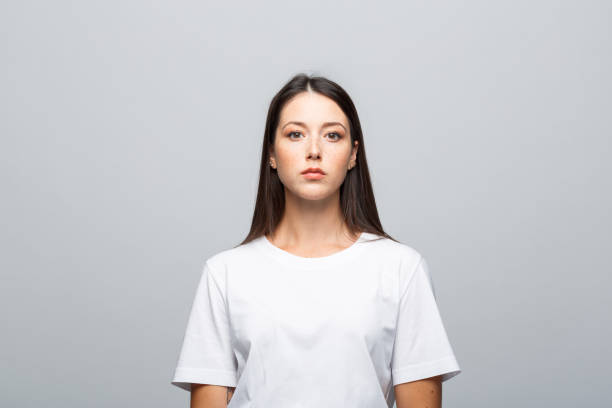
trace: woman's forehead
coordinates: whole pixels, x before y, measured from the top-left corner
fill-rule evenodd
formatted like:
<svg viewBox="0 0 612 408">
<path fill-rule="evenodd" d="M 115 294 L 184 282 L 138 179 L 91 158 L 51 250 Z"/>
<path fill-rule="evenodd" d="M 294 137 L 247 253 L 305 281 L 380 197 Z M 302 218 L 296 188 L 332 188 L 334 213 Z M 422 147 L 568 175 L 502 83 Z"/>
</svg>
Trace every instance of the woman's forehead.
<svg viewBox="0 0 612 408">
<path fill-rule="evenodd" d="M 279 124 L 280 122 L 281 127 L 290 122 L 295 122 L 299 125 L 309 127 L 311 126 L 318 127 L 324 124 L 329 125 L 335 122 L 347 127 L 348 121 L 345 114 L 335 101 L 328 97 L 317 93 L 305 92 L 297 95 L 286 103 L 281 111 Z"/>
</svg>

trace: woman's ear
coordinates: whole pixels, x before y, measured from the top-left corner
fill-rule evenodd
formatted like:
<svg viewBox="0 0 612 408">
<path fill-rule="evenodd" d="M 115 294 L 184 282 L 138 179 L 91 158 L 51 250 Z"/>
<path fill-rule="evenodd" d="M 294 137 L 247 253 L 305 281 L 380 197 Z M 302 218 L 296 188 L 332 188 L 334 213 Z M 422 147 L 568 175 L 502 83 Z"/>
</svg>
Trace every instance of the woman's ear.
<svg viewBox="0 0 612 408">
<path fill-rule="evenodd" d="M 360 143 L 356 140 L 355 139 L 353 149 L 352 147 L 351 161 L 356 162 L 356 157 L 358 149 L 358 143 Z"/>
<path fill-rule="evenodd" d="M 270 150 L 269 153 L 269 164 L 272 168 L 276 169 L 276 160 L 274 156 L 274 154 L 272 150 Z"/>
</svg>

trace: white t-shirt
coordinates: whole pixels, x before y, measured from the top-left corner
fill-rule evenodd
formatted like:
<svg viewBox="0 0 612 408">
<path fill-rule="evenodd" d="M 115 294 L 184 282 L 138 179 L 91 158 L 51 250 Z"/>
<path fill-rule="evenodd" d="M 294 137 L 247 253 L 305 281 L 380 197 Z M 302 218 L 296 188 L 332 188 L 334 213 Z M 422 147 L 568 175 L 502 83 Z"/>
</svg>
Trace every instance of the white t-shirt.
<svg viewBox="0 0 612 408">
<path fill-rule="evenodd" d="M 281 249 L 262 236 L 246 244 L 217 253 L 206 260 L 193 303 L 172 384 L 187 390 L 195 383 L 237 387 L 227 407 L 287 408 L 392 407 L 395 400 L 393 385 L 443 374 L 442 381 L 448 380 L 461 372 L 446 333 L 436 301 L 433 284 L 425 259 L 413 248 L 365 231 L 350 247 L 328 256 L 313 258 L 297 256 Z"/>
</svg>

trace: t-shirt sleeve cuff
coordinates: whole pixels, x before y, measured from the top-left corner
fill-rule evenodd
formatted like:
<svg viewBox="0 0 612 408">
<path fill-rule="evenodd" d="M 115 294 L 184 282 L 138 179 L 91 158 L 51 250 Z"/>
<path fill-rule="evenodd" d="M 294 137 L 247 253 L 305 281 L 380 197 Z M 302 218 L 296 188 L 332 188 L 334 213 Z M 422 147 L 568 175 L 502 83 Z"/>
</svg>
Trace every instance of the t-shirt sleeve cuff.
<svg viewBox="0 0 612 408">
<path fill-rule="evenodd" d="M 188 391 L 191 391 L 191 383 L 217 385 L 232 387 L 236 387 L 237 383 L 236 373 L 232 371 L 183 367 L 178 367 L 175 371 L 171 384 Z"/>
<path fill-rule="evenodd" d="M 394 386 L 401 383 L 409 382 L 436 376 L 438 375 L 442 375 L 441 380 L 443 382 L 461 373 L 461 370 L 455 357 L 453 356 L 448 356 L 443 358 L 427 362 L 397 368 L 392 370 L 392 377 Z"/>
</svg>

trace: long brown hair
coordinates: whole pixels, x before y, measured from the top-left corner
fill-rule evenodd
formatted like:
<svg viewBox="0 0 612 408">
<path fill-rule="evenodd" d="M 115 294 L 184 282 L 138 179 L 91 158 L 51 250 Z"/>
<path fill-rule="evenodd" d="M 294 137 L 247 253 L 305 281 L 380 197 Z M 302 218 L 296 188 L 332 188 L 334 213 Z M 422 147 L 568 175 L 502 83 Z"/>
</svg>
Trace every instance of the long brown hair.
<svg viewBox="0 0 612 408">
<path fill-rule="evenodd" d="M 299 73 L 289 80 L 272 99 L 268 111 L 262 148 L 258 191 L 250 230 L 246 238 L 239 245 L 245 244 L 263 235 L 272 233 L 282 218 L 285 205 L 284 187 L 275 169 L 269 167 L 269 152 L 273 145 L 281 110 L 291 98 L 302 92 L 313 91 L 328 97 L 335 101 L 347 117 L 350 125 L 351 147 L 357 139 L 359 148 L 356 158 L 356 165 L 348 172 L 340 188 L 340 204 L 345 222 L 352 236 L 362 232 L 368 232 L 397 241 L 383 230 L 378 214 L 368 169 L 361 126 L 355 106 L 346 91 L 336 83 L 321 76 L 309 76 L 303 73 Z"/>
</svg>

